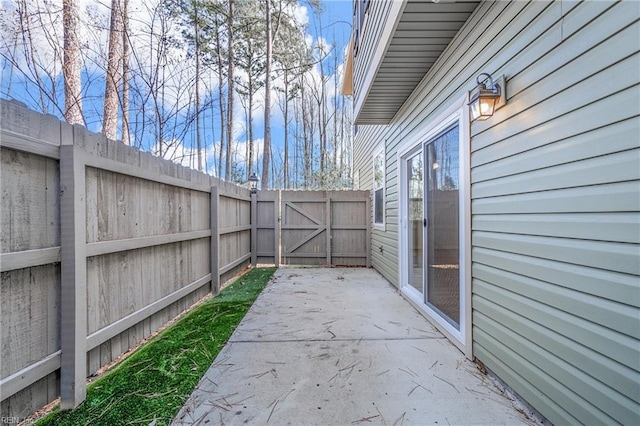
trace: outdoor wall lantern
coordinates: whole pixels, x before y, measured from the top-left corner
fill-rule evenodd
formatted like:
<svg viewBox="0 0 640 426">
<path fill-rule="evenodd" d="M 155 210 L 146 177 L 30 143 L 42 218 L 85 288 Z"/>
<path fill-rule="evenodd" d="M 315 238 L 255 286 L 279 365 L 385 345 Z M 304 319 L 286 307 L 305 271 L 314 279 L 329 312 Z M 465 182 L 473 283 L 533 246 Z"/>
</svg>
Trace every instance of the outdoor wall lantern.
<svg viewBox="0 0 640 426">
<path fill-rule="evenodd" d="M 490 118 L 498 108 L 506 104 L 506 95 L 505 91 L 506 85 L 505 77 L 501 76 L 495 83 L 491 75 L 486 73 L 481 73 L 476 79 L 477 85 L 475 89 L 470 92 L 470 100 L 468 104 L 470 108 L 471 117 L 471 121 L 481 121 Z"/>
<path fill-rule="evenodd" d="M 257 185 L 259 181 L 259 179 L 255 173 L 254 171 L 249 177 L 248 179 L 250 186 L 251 193 L 253 194 L 257 193 Z"/>
</svg>

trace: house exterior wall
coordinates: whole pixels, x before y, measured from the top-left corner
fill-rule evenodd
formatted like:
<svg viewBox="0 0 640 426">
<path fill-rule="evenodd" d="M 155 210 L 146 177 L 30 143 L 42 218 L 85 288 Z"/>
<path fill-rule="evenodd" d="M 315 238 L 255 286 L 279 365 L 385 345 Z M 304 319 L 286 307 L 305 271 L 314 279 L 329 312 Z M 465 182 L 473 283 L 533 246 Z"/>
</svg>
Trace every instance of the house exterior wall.
<svg viewBox="0 0 640 426">
<path fill-rule="evenodd" d="M 392 2 L 382 1 L 369 1 L 367 11 L 364 15 L 364 19 L 359 33 L 356 51 L 354 51 L 354 68 L 353 72 L 354 76 L 365 76 L 369 70 L 369 66 L 372 61 L 381 42 L 383 32 L 378 30 L 383 28 L 388 17 L 391 8 Z M 362 93 L 364 89 L 364 78 L 359 78 L 353 80 L 355 93 Z M 359 18 L 357 15 L 354 20 Z"/>
<path fill-rule="evenodd" d="M 611 2 L 482 2 L 389 125 L 360 126 L 354 142 L 354 170 L 360 175 L 360 188 L 371 188 L 372 154 L 381 142 L 386 144 L 386 182 L 385 229 L 372 231 L 372 265 L 398 286 L 398 147 L 406 140 L 419 138 L 423 128 L 475 86 L 475 77 L 482 72 L 506 76 L 508 104 L 487 121 L 470 124 L 473 354 L 537 410 L 554 423 L 611 423 L 636 424 L 640 421 L 640 153 L 639 3 L 633 1 Z M 364 56 L 355 58 L 354 79 L 357 99 L 360 72 L 366 65 Z"/>
<path fill-rule="evenodd" d="M 371 257 L 372 265 L 388 280 L 396 286 L 398 279 L 398 254 L 397 179 L 397 162 L 394 157 L 390 156 L 388 150 L 385 148 L 385 158 L 386 174 L 384 178 L 385 184 L 384 227 L 372 227 Z M 373 182 L 373 154 L 380 146 L 385 144 L 385 139 L 379 136 L 385 132 L 386 126 L 377 126 L 368 125 L 360 127 L 354 143 L 354 172 L 359 176 L 361 189 L 371 189 Z M 371 203 L 373 209 L 373 197 Z"/>
</svg>

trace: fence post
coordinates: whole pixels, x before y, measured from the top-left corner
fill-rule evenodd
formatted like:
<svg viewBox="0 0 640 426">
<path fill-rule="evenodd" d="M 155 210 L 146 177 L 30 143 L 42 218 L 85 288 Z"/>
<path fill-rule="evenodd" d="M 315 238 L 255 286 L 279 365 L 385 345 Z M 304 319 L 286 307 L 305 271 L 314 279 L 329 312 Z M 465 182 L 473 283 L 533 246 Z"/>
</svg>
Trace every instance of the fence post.
<svg viewBox="0 0 640 426">
<path fill-rule="evenodd" d="M 87 330 L 86 326 L 87 310 L 86 266 L 86 235 L 85 166 L 80 149 L 72 145 L 61 145 L 60 149 L 61 221 L 61 343 L 61 368 L 60 389 L 62 410 L 76 408 L 86 397 L 86 352 Z"/>
<path fill-rule="evenodd" d="M 366 267 L 369 268 L 371 267 L 371 260 L 372 252 L 371 254 L 372 246 L 372 240 L 371 220 L 372 216 L 371 205 L 371 197 L 367 192 L 365 199 L 365 214 L 366 236 Z"/>
<path fill-rule="evenodd" d="M 277 190 L 277 196 L 274 202 L 274 215 L 275 219 L 274 234 L 274 259 L 275 267 L 280 267 L 281 253 L 281 216 L 282 194 L 282 190 Z"/>
<path fill-rule="evenodd" d="M 251 218 L 251 239 L 250 243 L 251 251 L 251 263 L 254 268 L 257 266 L 257 198 L 258 194 L 255 192 L 251 192 L 251 210 L 250 214 Z"/>
<path fill-rule="evenodd" d="M 219 203 L 219 191 L 217 186 L 211 186 L 210 205 L 210 217 L 211 239 L 210 255 L 211 257 L 211 292 L 213 296 L 218 295 L 220 288 L 219 257 L 219 223 L 218 219 Z"/>
<path fill-rule="evenodd" d="M 331 227 L 331 198 L 330 193 L 325 193 L 326 199 L 325 204 L 326 202 L 326 260 L 327 266 L 331 266 L 332 262 L 331 243 L 332 234 Z"/>
</svg>

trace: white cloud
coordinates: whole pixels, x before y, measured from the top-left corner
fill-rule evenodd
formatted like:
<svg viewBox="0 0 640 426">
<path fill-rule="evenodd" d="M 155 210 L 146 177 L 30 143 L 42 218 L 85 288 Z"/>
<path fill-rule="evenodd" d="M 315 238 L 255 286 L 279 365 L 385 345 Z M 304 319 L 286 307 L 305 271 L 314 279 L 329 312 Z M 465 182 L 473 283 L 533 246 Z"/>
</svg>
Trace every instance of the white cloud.
<svg viewBox="0 0 640 426">
<path fill-rule="evenodd" d="M 332 43 L 329 43 L 326 39 L 326 38 L 319 36 L 316 40 L 315 46 L 319 51 L 319 52 L 322 58 L 323 57 L 329 53 L 332 49 Z"/>
<path fill-rule="evenodd" d="M 244 171 L 248 165 L 247 157 L 248 141 L 235 139 L 232 143 L 231 152 L 232 150 L 232 162 L 238 165 Z M 217 164 L 219 157 L 220 141 L 216 141 L 215 143 L 208 145 L 205 152 L 207 168 L 207 173 L 216 176 Z M 253 169 L 259 172 L 261 170 L 263 150 L 264 140 L 263 138 L 254 139 Z M 181 148 L 187 156 L 193 155 L 197 151 L 182 147 Z M 223 163 L 225 162 L 226 148 L 223 154 Z M 224 170 L 222 174 L 224 177 Z"/>
<path fill-rule="evenodd" d="M 186 167 L 197 168 L 197 150 L 185 146 L 182 141 L 173 138 L 172 140 L 164 141 L 162 145 L 162 153 L 160 150 L 160 146 L 156 143 L 153 148 L 152 153 L 165 159 L 169 160 Z M 203 156 L 206 154 L 204 150 L 201 150 Z"/>
<path fill-rule="evenodd" d="M 163 36 L 182 38 L 180 27 L 174 22 L 162 21 L 160 11 L 161 0 L 130 0 L 130 21 L 133 49 L 132 68 L 138 70 L 133 82 L 137 86 L 131 88 L 142 97 L 161 87 L 166 117 L 173 114 L 175 122 L 185 119 L 187 108 L 193 113 L 195 70 L 193 59 L 188 58 L 184 48 L 169 45 L 165 63 L 158 63 L 156 48 L 163 43 Z M 101 116 L 100 96 L 104 89 L 102 78 L 107 58 L 110 0 L 76 0 L 78 4 L 80 33 L 80 39 L 83 44 L 84 65 L 89 73 L 93 73 L 89 94 L 95 99 L 87 102 L 95 102 L 95 117 Z M 51 15 L 33 31 L 36 50 L 47 71 L 55 76 L 61 73 L 62 19 L 62 0 L 27 0 L 32 15 L 37 16 L 34 10 L 49 7 Z M 6 49 L 12 46 L 12 35 L 23 36 L 13 12 L 19 3 L 11 0 L 0 0 L 0 5 L 5 13 L 0 13 L 0 49 Z M 246 162 L 246 122 L 244 109 L 236 93 L 234 110 L 233 147 L 235 161 L 244 166 Z M 197 151 L 189 147 L 192 132 L 181 142 L 174 139 L 163 144 L 163 156 L 186 166 L 197 168 Z M 256 93 L 253 112 L 256 155 L 255 161 L 260 168 L 263 148 L 264 106 L 264 88 Z M 280 77 L 273 82 L 271 112 L 272 142 L 275 147 L 281 146 L 281 137 L 284 124 L 283 114 L 279 104 L 280 93 L 275 88 L 284 86 Z M 313 36 L 306 30 L 305 41 L 309 48 L 314 48 L 316 57 L 325 56 L 333 47 L 326 38 Z M 292 14 L 302 29 L 315 17 L 307 6 L 291 2 Z M 217 92 L 218 77 L 207 69 L 201 82 L 201 101 L 205 100 L 205 93 Z M 320 92 L 321 84 L 320 68 L 317 63 L 307 73 L 308 94 Z M 205 153 L 209 170 L 213 171 L 218 158 L 219 142 L 209 142 Z M 325 91 L 328 106 L 331 111 L 333 98 L 337 95 L 334 85 L 336 75 L 326 76 Z M 153 106 L 149 97 L 145 106 L 147 114 Z M 164 85 L 154 84 L 153 78 L 164 79 Z M 216 139 L 220 138 L 220 129 L 216 129 Z M 147 135 L 144 143 L 154 137 Z M 156 143 L 153 151 L 160 152 Z M 342 74 L 342 66 L 336 73 Z M 332 56 L 326 61 L 334 62 Z M 206 115 L 210 116 L 212 112 L 207 110 Z M 165 137 L 170 138 L 165 128 Z M 180 128 L 174 134 L 182 133 Z"/>
<path fill-rule="evenodd" d="M 298 4 L 294 4 L 289 6 L 294 8 L 293 15 L 297 23 L 301 26 L 306 26 L 309 21 L 309 12 L 308 7 Z"/>
<path fill-rule="evenodd" d="M 0 45 L 4 56 L 13 57 L 20 69 L 26 70 L 27 58 L 33 57 L 37 61 L 40 68 L 36 71 L 42 75 L 48 74 L 56 78 L 61 72 L 61 65 L 62 43 L 62 2 L 51 2 L 33 1 L 21 3 L 6 1 L 2 3 L 2 13 L 0 13 Z M 26 10 L 20 8 L 24 5 Z"/>
</svg>

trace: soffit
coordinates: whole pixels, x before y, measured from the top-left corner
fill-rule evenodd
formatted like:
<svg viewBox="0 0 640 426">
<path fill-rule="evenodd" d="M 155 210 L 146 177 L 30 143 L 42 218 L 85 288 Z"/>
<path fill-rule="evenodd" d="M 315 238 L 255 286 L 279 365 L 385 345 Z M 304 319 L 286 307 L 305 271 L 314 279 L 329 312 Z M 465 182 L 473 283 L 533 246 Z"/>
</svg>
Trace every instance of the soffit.
<svg viewBox="0 0 640 426">
<path fill-rule="evenodd" d="M 373 79 L 357 113 L 356 124 L 388 124 L 405 102 L 467 20 L 480 1 L 435 2 L 423 0 L 408 0 L 400 16 L 396 28 L 387 42 L 386 51 L 378 64 L 371 64 L 378 67 Z"/>
</svg>

